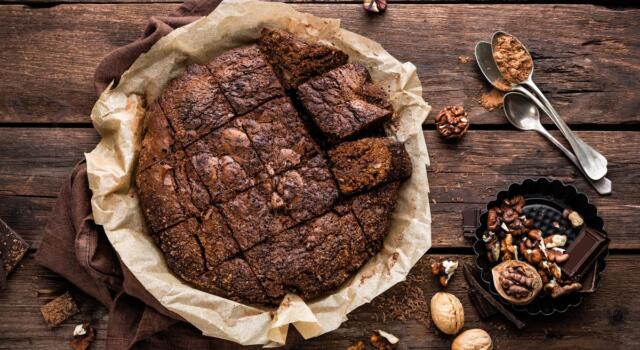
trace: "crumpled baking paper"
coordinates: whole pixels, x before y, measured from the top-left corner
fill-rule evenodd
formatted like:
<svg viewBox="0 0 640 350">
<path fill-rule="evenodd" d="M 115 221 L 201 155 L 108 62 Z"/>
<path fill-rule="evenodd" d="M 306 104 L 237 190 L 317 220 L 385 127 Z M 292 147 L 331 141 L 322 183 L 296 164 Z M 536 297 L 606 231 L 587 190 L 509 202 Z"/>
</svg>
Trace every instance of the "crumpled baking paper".
<svg viewBox="0 0 640 350">
<path fill-rule="evenodd" d="M 337 329 L 352 310 L 370 301 L 395 284 L 405 279 L 411 268 L 431 246 L 431 221 L 428 196 L 427 166 L 429 161 L 426 144 L 421 126 L 431 108 L 422 98 L 422 88 L 413 64 L 399 62 L 383 49 L 379 44 L 359 35 L 340 28 L 340 20 L 317 17 L 297 11 L 287 4 L 255 1 L 232 0 L 224 2 L 210 15 L 182 28 L 177 29 L 156 43 L 149 52 L 141 56 L 123 76 L 118 87 L 103 92 L 92 111 L 91 118 L 102 139 L 95 149 L 86 155 L 90 187 L 93 192 L 92 205 L 95 221 L 104 227 L 108 238 L 122 260 L 144 287 L 165 307 L 200 329 L 204 335 L 230 340 L 244 345 L 257 344 L 274 347 L 285 343 L 288 328 L 291 324 L 307 339 Z M 368 68 L 374 80 L 388 91 L 396 116 L 386 130 L 389 137 L 404 142 L 413 162 L 413 175 L 402 187 L 397 208 L 392 217 L 392 226 L 381 252 L 374 257 L 352 278 L 330 295 L 308 302 L 295 295 L 287 295 L 277 310 L 248 306 L 195 289 L 174 276 L 168 269 L 161 253 L 147 231 L 132 180 L 144 126 L 144 100 L 153 101 L 171 79 L 181 74 L 189 63 L 205 63 L 226 50 L 256 41 L 262 27 L 282 28 L 308 40 L 331 43 Z"/>
</svg>

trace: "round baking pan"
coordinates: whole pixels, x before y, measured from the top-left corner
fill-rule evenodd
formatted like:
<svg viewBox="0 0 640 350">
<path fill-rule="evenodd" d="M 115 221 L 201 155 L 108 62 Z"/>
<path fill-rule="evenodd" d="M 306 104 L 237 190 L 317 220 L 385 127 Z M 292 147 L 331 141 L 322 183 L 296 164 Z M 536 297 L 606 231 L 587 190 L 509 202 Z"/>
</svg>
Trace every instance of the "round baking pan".
<svg viewBox="0 0 640 350">
<path fill-rule="evenodd" d="M 501 205 L 503 200 L 519 194 L 525 197 L 525 205 L 523 211 L 526 216 L 534 220 L 534 226 L 540 229 L 544 237 L 556 233 L 562 233 L 567 235 L 567 248 L 579 233 L 579 229 L 573 229 L 567 219 L 562 218 L 563 209 L 571 208 L 582 216 L 587 226 L 605 233 L 603 220 L 598 216 L 596 207 L 588 201 L 587 196 L 577 191 L 575 187 L 565 184 L 560 181 L 541 178 L 536 180 L 528 179 L 520 184 L 512 184 L 507 191 L 502 191 L 497 194 L 496 200 L 489 202 L 480 218 L 480 223 L 476 230 L 476 241 L 474 245 L 474 250 L 476 254 L 476 264 L 486 288 L 503 304 L 511 307 L 514 311 L 534 316 L 549 316 L 565 312 L 571 308 L 579 305 L 586 294 L 579 292 L 553 299 L 542 292 L 531 304 L 520 306 L 514 305 L 500 297 L 493 285 L 491 270 L 496 264 L 491 262 L 487 259 L 486 249 L 482 237 L 486 229 L 487 213 L 488 209 Z M 596 287 L 599 282 L 600 276 L 605 267 L 605 259 L 607 252 L 599 257 L 598 270 L 596 276 Z"/>
</svg>

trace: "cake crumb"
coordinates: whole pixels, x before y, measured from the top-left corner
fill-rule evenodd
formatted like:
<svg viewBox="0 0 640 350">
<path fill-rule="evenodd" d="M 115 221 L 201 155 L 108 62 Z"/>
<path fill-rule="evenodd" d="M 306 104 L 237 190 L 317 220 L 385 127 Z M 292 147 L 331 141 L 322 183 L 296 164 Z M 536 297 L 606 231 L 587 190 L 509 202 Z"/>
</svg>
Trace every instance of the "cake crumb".
<svg viewBox="0 0 640 350">
<path fill-rule="evenodd" d="M 504 92 L 494 88 L 493 87 L 490 91 L 482 93 L 477 100 L 480 105 L 488 111 L 491 111 L 498 108 L 502 107 L 503 103 L 504 96 Z"/>
<path fill-rule="evenodd" d="M 462 64 L 467 64 L 471 61 L 471 57 L 464 55 L 460 55 L 462 56 L 458 56 L 458 62 Z"/>
</svg>

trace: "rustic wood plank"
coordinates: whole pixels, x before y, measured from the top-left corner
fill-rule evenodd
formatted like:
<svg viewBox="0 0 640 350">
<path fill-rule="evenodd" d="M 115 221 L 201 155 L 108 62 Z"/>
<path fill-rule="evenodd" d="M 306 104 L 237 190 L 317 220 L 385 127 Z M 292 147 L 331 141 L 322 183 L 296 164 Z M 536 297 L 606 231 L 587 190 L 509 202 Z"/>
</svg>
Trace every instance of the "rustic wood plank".
<svg viewBox="0 0 640 350">
<path fill-rule="evenodd" d="M 640 275 L 628 272 L 640 268 L 640 261 L 634 256 L 617 255 L 609 257 L 601 285 L 595 294 L 586 298 L 580 308 L 550 319 L 526 319 L 528 326 L 522 331 L 513 330 L 499 315 L 484 322 L 478 316 L 466 294 L 467 286 L 459 270 L 446 290 L 459 297 L 463 304 L 465 313 L 465 329 L 478 327 L 487 330 L 492 336 L 496 349 L 605 349 L 634 349 L 640 344 L 640 333 L 636 331 L 640 318 L 638 309 L 640 302 L 636 289 L 640 282 Z M 31 255 L 10 279 L 8 289 L 0 292 L 0 319 L 12 321 L 0 323 L 0 348 L 40 350 L 65 349 L 75 324 L 90 320 L 97 331 L 97 340 L 91 349 L 104 349 L 105 344 L 107 316 L 105 308 L 72 288 L 82 312 L 52 331 L 46 327 L 39 313 L 39 307 L 53 297 L 69 288 L 68 282 L 35 265 Z M 349 320 L 338 329 L 330 333 L 299 344 L 295 349 L 344 349 L 350 344 L 358 340 L 366 340 L 373 330 L 382 329 L 397 335 L 401 340 L 401 349 L 449 349 L 452 337 L 442 335 L 430 324 L 425 325 L 412 320 L 402 322 L 388 317 L 383 321 L 383 309 L 374 305 L 384 305 L 379 299 L 372 304 L 366 305 L 349 315 Z M 399 284 L 382 296 L 401 295 L 408 288 L 418 288 L 423 291 L 427 303 L 439 288 L 429 277 L 429 265 L 431 261 L 443 257 L 427 254 L 412 271 L 410 279 L 414 282 Z M 453 256 L 465 261 L 471 261 L 473 256 Z"/>
<path fill-rule="evenodd" d="M 574 124 L 640 124 L 640 101 L 634 93 L 640 88 L 640 82 L 636 77 L 640 68 L 640 39 L 635 23 L 640 22 L 640 9 L 615 9 L 589 5 L 571 6 L 533 5 L 438 5 L 394 4 L 384 16 L 367 16 L 358 4 L 296 4 L 295 8 L 321 16 L 338 16 L 346 28 L 376 40 L 400 60 L 415 62 L 423 82 L 425 99 L 434 106 L 434 114 L 445 105 L 462 104 L 467 106 L 475 124 L 504 124 L 505 120 L 500 111 L 486 112 L 474 101 L 485 86 L 475 65 L 458 63 L 458 55 L 473 56 L 474 43 L 479 40 L 487 40 L 494 29 L 502 28 L 522 37 L 536 57 L 536 79 L 567 121 Z M 95 98 L 92 86 L 93 71 L 101 58 L 111 50 L 133 40 L 140 35 L 149 16 L 166 14 L 177 8 L 177 4 L 115 4 L 87 5 L 74 4 L 43 8 L 31 8 L 24 6 L 0 6 L 0 39 L 4 43 L 0 55 L 4 83 L 0 87 L 0 123 L 86 123 Z"/>
<path fill-rule="evenodd" d="M 636 223 L 637 212 L 640 201 L 640 163 L 636 157 L 640 152 L 640 132 L 577 132 L 581 136 L 609 159 L 609 176 L 613 182 L 614 192 L 612 196 L 598 196 L 569 162 L 543 138 L 533 133 L 522 133 L 510 130 L 498 131 L 485 131 L 471 130 L 461 143 L 453 144 L 442 142 L 435 131 L 425 131 L 431 162 L 429 177 L 433 223 L 433 246 L 441 248 L 470 247 L 461 237 L 461 211 L 467 207 L 484 207 L 496 194 L 514 182 L 520 182 L 527 178 L 550 177 L 573 184 L 588 196 L 599 209 L 605 221 L 607 230 L 613 239 L 612 247 L 618 249 L 640 249 L 640 227 Z M 89 128 L 0 128 L 0 197 L 3 203 L 0 216 L 35 246 L 59 188 L 66 179 L 75 163 L 98 142 L 99 138 L 95 131 Z"/>
</svg>

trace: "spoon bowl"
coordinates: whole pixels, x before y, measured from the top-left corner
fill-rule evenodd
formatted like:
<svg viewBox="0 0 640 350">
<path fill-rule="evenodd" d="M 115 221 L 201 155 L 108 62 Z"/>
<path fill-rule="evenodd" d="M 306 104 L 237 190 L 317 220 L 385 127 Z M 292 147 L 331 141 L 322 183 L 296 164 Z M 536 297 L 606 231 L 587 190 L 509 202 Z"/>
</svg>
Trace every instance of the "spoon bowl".
<svg viewBox="0 0 640 350">
<path fill-rule="evenodd" d="M 573 162 L 576 167 L 580 170 L 587 180 L 599 194 L 606 195 L 612 193 L 612 183 L 608 178 L 604 177 L 598 180 L 592 180 L 586 173 L 584 169 L 574 154 L 570 151 L 548 132 L 541 123 L 538 109 L 534 103 L 526 96 L 517 92 L 505 93 L 503 107 L 507 120 L 518 129 L 525 131 L 533 130 L 538 132 L 544 136 L 563 152 L 567 158 Z"/>
<path fill-rule="evenodd" d="M 491 54 L 493 59 L 493 53 L 496 48 L 498 37 L 502 35 L 511 37 L 517 42 L 518 42 L 525 52 L 531 62 L 531 68 L 526 79 L 517 83 L 523 83 L 532 81 L 532 76 L 534 68 L 534 65 L 532 56 L 524 44 L 515 36 L 503 31 L 497 31 L 492 35 L 491 44 Z M 495 57 L 494 59 L 494 64 L 498 70 L 499 74 L 502 76 L 498 67 L 495 62 Z M 518 85 L 513 83 L 509 82 L 507 83 L 513 85 Z"/>
</svg>

